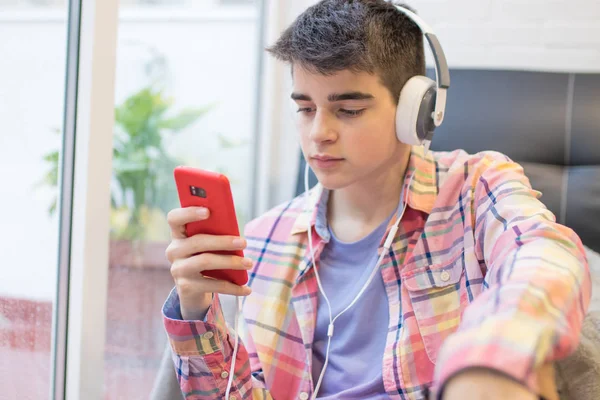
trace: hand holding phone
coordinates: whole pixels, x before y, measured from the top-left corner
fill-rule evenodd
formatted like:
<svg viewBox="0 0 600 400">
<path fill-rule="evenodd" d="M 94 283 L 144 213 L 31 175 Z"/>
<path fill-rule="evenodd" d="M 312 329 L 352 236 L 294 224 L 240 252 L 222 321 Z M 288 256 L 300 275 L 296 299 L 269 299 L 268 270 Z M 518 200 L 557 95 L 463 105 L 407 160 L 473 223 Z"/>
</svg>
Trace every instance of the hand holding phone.
<svg viewBox="0 0 600 400">
<path fill-rule="evenodd" d="M 175 281 L 181 304 L 182 317 L 187 320 L 202 320 L 211 303 L 213 292 L 238 296 L 246 296 L 250 294 L 250 289 L 244 286 L 248 280 L 247 272 L 252 266 L 252 261 L 244 257 L 243 250 L 246 246 L 246 241 L 240 237 L 228 179 L 221 174 L 185 167 L 178 167 L 175 171 L 175 178 L 182 207 L 171 211 L 168 216 L 172 240 L 166 252 L 167 257 L 171 263 L 171 273 Z"/>
</svg>

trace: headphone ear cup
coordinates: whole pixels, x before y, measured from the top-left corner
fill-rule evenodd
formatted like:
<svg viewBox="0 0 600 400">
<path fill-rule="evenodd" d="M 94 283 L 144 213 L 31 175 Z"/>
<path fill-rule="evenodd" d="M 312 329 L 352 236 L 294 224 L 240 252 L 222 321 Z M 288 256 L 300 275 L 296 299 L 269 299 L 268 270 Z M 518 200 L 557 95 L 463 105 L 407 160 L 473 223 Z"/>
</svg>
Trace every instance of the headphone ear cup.
<svg viewBox="0 0 600 400">
<path fill-rule="evenodd" d="M 409 79 L 402 89 L 400 96 L 396 113 L 396 134 L 399 141 L 406 144 L 413 145 L 422 145 L 424 140 L 431 140 L 435 127 L 431 116 L 435 109 L 436 85 L 434 81 L 427 77 L 418 75 Z"/>
</svg>

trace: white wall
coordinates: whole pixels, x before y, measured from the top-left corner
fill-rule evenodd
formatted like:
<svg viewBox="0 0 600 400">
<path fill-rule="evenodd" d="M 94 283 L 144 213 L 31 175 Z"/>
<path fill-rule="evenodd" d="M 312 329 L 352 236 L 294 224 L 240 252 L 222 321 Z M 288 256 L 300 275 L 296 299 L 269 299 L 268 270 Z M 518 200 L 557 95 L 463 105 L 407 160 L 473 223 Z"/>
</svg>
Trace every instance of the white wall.
<svg viewBox="0 0 600 400">
<path fill-rule="evenodd" d="M 445 52 L 450 68 L 537 70 L 543 71 L 600 72 L 600 0 L 406 0 L 406 4 L 414 8 L 417 12 L 436 32 Z M 269 182 L 271 196 L 261 210 L 290 198 L 295 190 L 295 183 L 289 179 L 297 173 L 297 158 L 288 155 L 298 153 L 298 145 L 293 133 L 294 128 L 290 117 L 270 121 L 270 129 L 276 138 L 271 141 L 272 154 Z M 317 2 L 316 0 L 290 0 L 283 2 L 271 2 L 271 13 L 278 25 L 270 28 L 269 41 L 275 41 L 278 33 L 286 27 L 307 7 Z M 280 105 L 278 115 L 288 115 L 285 108 L 290 88 L 289 73 L 277 72 L 278 84 L 271 83 L 271 102 Z M 278 71 L 278 66 L 270 65 L 271 70 Z"/>
<path fill-rule="evenodd" d="M 401 1 L 416 9 L 418 13 L 436 32 L 445 50 L 450 67 L 458 68 L 491 68 L 583 72 L 600 72 L 600 1 L 595 0 L 407 0 Z M 313 0 L 298 0 L 305 7 L 317 2 Z"/>
<path fill-rule="evenodd" d="M 50 131 L 62 126 L 64 87 L 66 35 L 65 13 L 61 11 L 22 11 L 18 13 L 0 13 L 0 183 L 0 295 L 50 300 L 54 297 L 58 239 L 58 220 L 46 212 L 53 194 L 47 187 L 36 187 L 47 167 L 42 161 L 42 155 L 61 146 L 61 138 Z M 254 102 L 256 66 L 256 13 L 252 8 L 242 7 L 236 11 L 235 7 L 223 11 L 196 13 L 185 11 L 122 11 L 119 31 L 116 103 L 122 102 L 124 98 L 148 82 L 143 68 L 149 57 L 145 46 L 153 46 L 165 55 L 170 70 L 167 88 L 175 100 L 177 108 L 196 107 L 214 103 L 214 109 L 189 129 L 182 133 L 169 144 L 171 152 L 184 160 L 186 164 L 211 169 L 225 167 L 229 172 L 238 209 L 245 214 L 249 214 L 249 170 L 252 160 L 250 151 L 254 124 Z M 224 154 L 218 151 L 216 133 L 222 133 L 232 140 L 248 142 L 245 146 Z"/>
<path fill-rule="evenodd" d="M 600 2 L 593 0 L 464 0 L 450 2 L 430 0 L 415 0 L 411 2 L 419 10 L 421 15 L 433 24 L 448 55 L 450 67 L 481 68 L 491 68 L 579 72 L 600 72 Z"/>
</svg>

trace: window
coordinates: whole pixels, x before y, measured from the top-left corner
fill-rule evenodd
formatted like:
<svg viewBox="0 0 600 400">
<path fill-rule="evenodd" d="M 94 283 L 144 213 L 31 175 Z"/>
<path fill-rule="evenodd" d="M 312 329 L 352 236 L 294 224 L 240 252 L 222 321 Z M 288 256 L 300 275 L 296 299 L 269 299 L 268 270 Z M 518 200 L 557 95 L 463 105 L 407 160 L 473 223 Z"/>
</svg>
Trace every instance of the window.
<svg viewBox="0 0 600 400">
<path fill-rule="evenodd" d="M 173 167 L 184 165 L 221 172 L 229 176 L 236 201 L 239 222 L 242 227 L 251 215 L 253 144 L 255 112 L 254 108 L 257 50 L 257 12 L 251 1 L 241 5 L 232 3 L 225 8 L 202 7 L 204 3 L 178 2 L 167 7 L 140 1 L 123 3 L 118 30 L 114 144 L 111 197 L 110 253 L 105 356 L 105 398 L 147 399 L 150 392 L 167 342 L 160 313 L 162 305 L 174 285 L 164 253 L 169 241 L 169 231 L 166 219 L 167 212 L 179 205 L 173 178 Z"/>
<path fill-rule="evenodd" d="M 0 0 L 0 47 L 7 56 L 0 62 L 0 114 L 3 124 L 0 136 L 0 186 L 2 277 L 0 281 L 0 385 L 3 398 L 81 398 L 94 392 L 106 399 L 148 399 L 166 343 L 160 309 L 173 284 L 164 252 L 170 239 L 165 214 L 178 203 L 171 171 L 180 164 L 223 172 L 231 179 L 241 229 L 255 210 L 254 174 L 259 23 L 257 1 L 178 1 L 122 0 L 117 21 L 116 2 L 51 0 Z M 112 64 L 111 53 L 117 53 L 117 66 Z M 104 364 L 104 379 L 96 377 Z M 110 36 L 119 32 L 116 46 Z"/>
<path fill-rule="evenodd" d="M 0 208 L 2 215 L 0 234 L 1 273 L 0 286 L 0 377 L 1 397 L 7 399 L 28 398 L 43 399 L 48 397 L 51 387 L 52 323 L 56 290 L 59 227 L 56 203 L 58 192 L 59 159 L 62 145 L 67 23 L 65 2 L 2 0 L 0 4 L 0 46 L 3 55 L 0 64 L 0 117 L 2 124 L 0 140 Z"/>
</svg>

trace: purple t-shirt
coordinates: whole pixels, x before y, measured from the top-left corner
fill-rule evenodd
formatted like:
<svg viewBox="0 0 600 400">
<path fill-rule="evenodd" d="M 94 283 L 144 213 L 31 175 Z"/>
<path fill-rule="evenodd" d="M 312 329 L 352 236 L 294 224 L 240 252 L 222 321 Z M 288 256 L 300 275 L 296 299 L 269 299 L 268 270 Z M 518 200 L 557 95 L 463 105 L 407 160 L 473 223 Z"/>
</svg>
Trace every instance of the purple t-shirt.
<svg viewBox="0 0 600 400">
<path fill-rule="evenodd" d="M 382 362 L 389 322 L 389 306 L 382 276 L 378 273 L 356 304 L 336 320 L 334 334 L 331 341 L 328 366 L 318 395 L 318 399 L 388 399 L 383 383 L 382 370 Z M 330 241 L 325 247 L 317 266 L 323 287 L 331 303 L 333 318 L 350 304 L 367 280 L 377 260 L 377 249 L 386 231 L 391 216 L 366 237 L 354 243 L 340 242 L 330 230 Z M 327 305 L 319 290 L 316 329 L 314 339 L 312 373 L 314 382 L 316 386 L 325 358 L 329 317 Z"/>
</svg>

